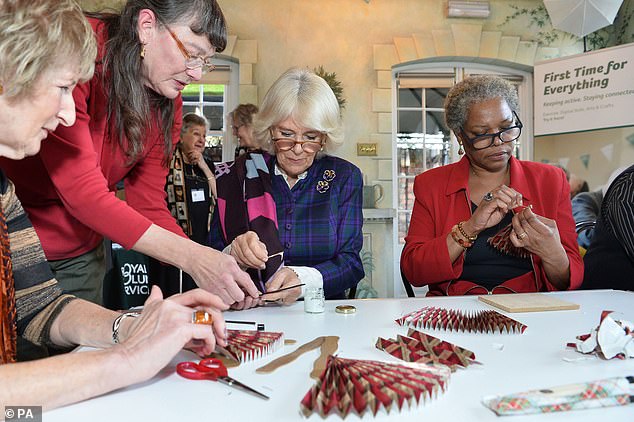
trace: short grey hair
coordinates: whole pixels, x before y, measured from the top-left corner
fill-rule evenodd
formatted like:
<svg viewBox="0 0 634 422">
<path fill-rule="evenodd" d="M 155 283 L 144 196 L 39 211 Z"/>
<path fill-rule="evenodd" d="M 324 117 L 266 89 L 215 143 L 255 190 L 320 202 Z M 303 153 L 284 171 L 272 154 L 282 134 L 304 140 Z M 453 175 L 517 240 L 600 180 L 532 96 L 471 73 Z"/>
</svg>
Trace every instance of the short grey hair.
<svg viewBox="0 0 634 422">
<path fill-rule="evenodd" d="M 483 75 L 469 77 L 458 83 L 451 88 L 444 102 L 446 124 L 456 135 L 464 125 L 467 120 L 470 108 L 473 104 L 482 102 L 496 98 L 502 98 L 515 113 L 519 112 L 519 101 L 517 91 L 514 85 L 501 77 L 489 75 Z"/>
<path fill-rule="evenodd" d="M 259 111 L 254 120 L 254 133 L 256 141 L 271 153 L 275 153 L 269 130 L 287 118 L 293 118 L 299 125 L 325 133 L 324 150 L 328 150 L 330 146 L 342 144 L 343 126 L 338 102 L 332 90 L 325 80 L 307 68 L 290 68 L 276 80 L 264 97 Z"/>
<path fill-rule="evenodd" d="M 182 121 L 182 125 L 180 134 L 181 136 L 188 132 L 189 129 L 193 126 L 203 126 L 207 131 L 208 124 L 207 119 L 204 117 L 192 112 L 187 114 L 183 115 Z"/>
<path fill-rule="evenodd" d="M 3 94 L 10 98 L 33 95 L 32 88 L 46 72 L 56 67 L 70 64 L 76 66 L 80 81 L 86 81 L 93 75 L 97 46 L 93 31 L 79 6 L 72 0 L 5 0 L 0 2 L 0 81 L 3 85 Z"/>
</svg>

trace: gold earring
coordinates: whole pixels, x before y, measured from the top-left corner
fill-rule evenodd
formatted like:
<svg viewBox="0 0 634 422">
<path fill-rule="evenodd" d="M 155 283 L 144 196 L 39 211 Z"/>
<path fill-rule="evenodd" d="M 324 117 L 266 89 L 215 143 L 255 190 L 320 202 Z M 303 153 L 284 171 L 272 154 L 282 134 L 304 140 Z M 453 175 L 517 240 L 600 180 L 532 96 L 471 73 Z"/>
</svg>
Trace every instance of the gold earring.
<svg viewBox="0 0 634 422">
<path fill-rule="evenodd" d="M 141 59 L 144 59 L 146 50 L 145 48 L 145 44 L 142 44 L 142 46 L 140 54 Z"/>
<path fill-rule="evenodd" d="M 459 148 L 458 153 L 459 155 L 463 155 L 464 153 L 464 151 L 462 143 L 459 143 Z"/>
<path fill-rule="evenodd" d="M 4 94 L 3 93 L 3 86 L 4 85 L 0 84 L 0 95 Z"/>
</svg>

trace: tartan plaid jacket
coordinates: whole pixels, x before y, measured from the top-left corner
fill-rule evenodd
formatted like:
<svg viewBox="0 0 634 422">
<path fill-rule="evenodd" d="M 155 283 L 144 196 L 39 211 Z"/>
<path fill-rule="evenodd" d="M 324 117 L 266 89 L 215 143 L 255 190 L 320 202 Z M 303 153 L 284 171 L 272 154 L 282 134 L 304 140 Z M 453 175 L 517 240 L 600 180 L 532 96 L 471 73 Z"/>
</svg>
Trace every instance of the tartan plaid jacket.
<svg viewBox="0 0 634 422">
<path fill-rule="evenodd" d="M 316 159 L 308 171 L 307 177 L 299 181 L 290 189 L 283 176 L 275 175 L 274 168 L 276 160 L 272 159 L 269 164 L 278 222 L 279 238 L 284 249 L 284 263 L 288 266 L 308 266 L 316 269 L 322 274 L 325 296 L 330 299 L 345 298 L 345 290 L 356 285 L 365 276 L 359 253 L 363 244 L 362 225 L 362 179 L 360 170 L 352 164 L 340 158 L 325 155 Z M 221 251 L 227 244 L 221 233 L 218 212 L 215 211 L 210 232 L 210 245 Z"/>
</svg>

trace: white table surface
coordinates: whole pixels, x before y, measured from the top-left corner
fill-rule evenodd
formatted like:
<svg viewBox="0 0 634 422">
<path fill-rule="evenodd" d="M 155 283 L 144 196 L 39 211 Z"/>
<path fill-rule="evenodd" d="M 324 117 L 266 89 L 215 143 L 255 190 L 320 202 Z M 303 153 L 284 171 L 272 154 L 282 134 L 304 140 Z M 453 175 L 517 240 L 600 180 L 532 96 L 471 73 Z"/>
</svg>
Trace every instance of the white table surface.
<svg viewBox="0 0 634 422">
<path fill-rule="evenodd" d="M 265 401 L 216 382 L 187 380 L 177 375 L 174 369 L 177 362 L 196 358 L 191 352 L 181 352 L 170 365 L 150 381 L 77 404 L 44 413 L 43 420 L 47 422 L 66 421 L 291 421 L 304 419 L 300 412 L 300 401 L 315 382 L 308 376 L 320 350 L 311 351 L 270 374 L 256 374 L 255 369 L 321 335 L 336 335 L 340 337 L 338 353 L 340 357 L 398 362 L 394 358 L 374 347 L 377 337 L 395 338 L 397 334 L 406 334 L 407 328 L 396 325 L 393 319 L 424 306 L 438 306 L 456 309 L 492 309 L 473 297 L 451 297 L 446 298 L 380 299 L 344 301 L 327 301 L 325 314 L 304 314 L 302 302 L 284 308 L 262 308 L 224 314 L 227 319 L 251 320 L 265 323 L 267 331 L 283 331 L 286 339 L 297 339 L 297 344 L 284 346 L 265 358 L 230 369 L 229 375 L 269 395 L 271 400 Z M 481 334 L 426 330 L 430 334 L 474 351 L 482 366 L 473 365 L 452 374 L 446 391 L 431 401 L 398 411 L 396 407 L 388 414 L 383 410 L 374 417 L 368 412 L 362 419 L 412 421 L 486 421 L 501 420 L 480 402 L 484 395 L 508 394 L 528 390 L 618 376 L 634 375 L 634 359 L 605 361 L 597 358 L 569 363 L 562 358 L 582 356 L 564 345 L 598 325 L 601 310 L 620 311 L 629 321 L 634 321 L 634 293 L 615 291 L 579 291 L 553 294 L 562 299 L 580 304 L 580 310 L 513 314 L 509 316 L 529 326 L 523 334 Z M 634 421 L 634 404 L 628 406 L 548 414 L 506 417 L 509 422 L 548 421 Z M 357 309 L 357 314 L 345 315 L 334 313 L 335 305 L 351 302 Z M 322 418 L 314 413 L 307 419 L 316 421 Z M 358 416 L 351 413 L 346 420 L 359 420 Z M 327 419 L 340 420 L 339 416 L 332 415 Z"/>
</svg>

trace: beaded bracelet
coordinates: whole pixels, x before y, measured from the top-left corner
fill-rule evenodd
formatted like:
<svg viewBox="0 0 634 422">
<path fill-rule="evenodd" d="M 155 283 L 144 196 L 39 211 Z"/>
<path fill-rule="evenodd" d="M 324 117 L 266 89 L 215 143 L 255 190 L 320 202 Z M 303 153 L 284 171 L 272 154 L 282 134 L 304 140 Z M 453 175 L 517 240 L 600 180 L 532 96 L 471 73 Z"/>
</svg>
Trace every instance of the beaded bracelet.
<svg viewBox="0 0 634 422">
<path fill-rule="evenodd" d="M 457 226 L 452 227 L 451 235 L 453 240 L 466 251 L 469 248 L 473 246 L 473 242 L 467 241 L 459 237 L 458 234 L 456 230 Z"/>
<path fill-rule="evenodd" d="M 467 234 L 463 227 L 463 222 L 462 221 L 457 224 L 457 227 L 460 232 L 465 238 L 471 242 L 474 242 L 477 238 L 479 236 L 475 235 L 471 235 L 471 236 Z"/>
</svg>

